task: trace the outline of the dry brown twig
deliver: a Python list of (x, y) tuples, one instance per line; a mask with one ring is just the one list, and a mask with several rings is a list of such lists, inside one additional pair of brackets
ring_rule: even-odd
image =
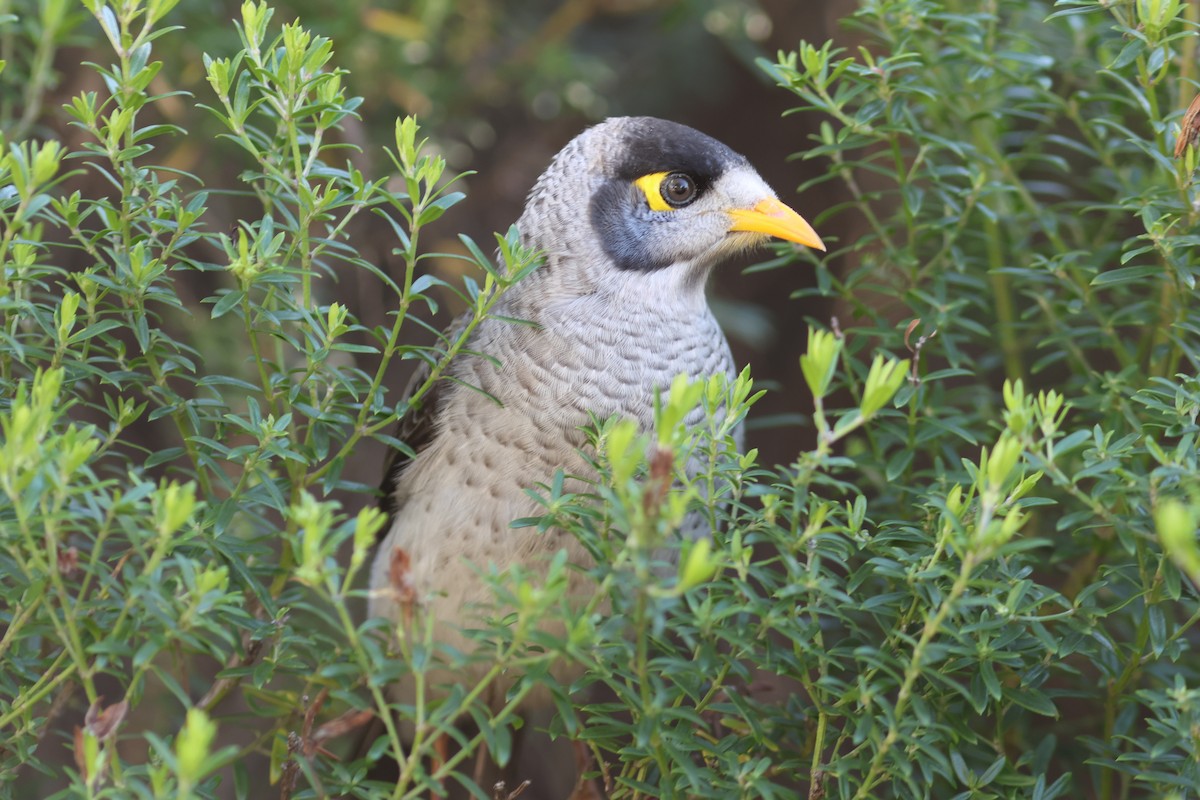
[(914, 385), (920, 383), (919, 367), (921, 351), (925, 344), (937, 335), (937, 329), (919, 337), (915, 343), (910, 342), (911, 334), (921, 322), (921, 318), (914, 318), (907, 327), (904, 336), (904, 344), (912, 356), (911, 369), (909, 379)]
[(1190, 103), (1181, 121), (1181, 128), (1176, 143), (1174, 154), (1175, 158), (1183, 158), (1189, 144), (1196, 145), (1200, 140), (1200, 94), (1197, 94)]
[(531, 780), (525, 780), (509, 793), (505, 781), (498, 781), (493, 787), (493, 800), (516, 800), (531, 784)]

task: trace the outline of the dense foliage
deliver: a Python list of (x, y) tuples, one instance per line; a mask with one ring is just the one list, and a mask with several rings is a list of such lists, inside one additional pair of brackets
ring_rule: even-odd
[[(427, 153), (414, 119), (396, 122), (389, 174), (367, 175), (354, 166), (340, 129), (357, 111), (329, 42), (249, 1), (241, 8), (239, 53), (204, 59), (209, 95), (197, 98), (244, 162), (239, 187), (208, 186), (161, 158), (163, 142), (186, 140), (155, 80), (174, 40), (172, 0), (47, 0), (1, 20), (6, 91), (0, 105), (0, 621), (0, 795), (20, 797), (417, 797), (448, 783), (489, 798), (470, 778), (478, 748), (509, 762), (521, 699), (548, 688), (558, 710), (550, 730), (591, 752), (594, 775), (611, 797), (1194, 797), (1200, 784), (1200, 678), (1193, 646), (1200, 614), (1200, 479), (1196, 451), (1200, 320), (1190, 302), (1197, 272), (1197, 145), (1173, 158), (1179, 119), (1197, 80), (1197, 7), (1174, 0), (987, 0), (863, 0), (848, 21), (860, 47), (804, 44), (761, 67), (822, 123), (816, 142), (795, 147), (828, 171), (804, 190), (806, 209), (838, 196), (816, 224), (849, 232), (817, 266), (817, 294), (832, 305), (797, 349), (815, 444), (781, 467), (731, 451), (731, 435), (758, 398), (747, 371), (734, 384), (677, 382), (658, 399), (657, 430), (598, 420), (590, 453), (603, 477), (589, 494), (566, 494), (561, 475), (538, 490), (546, 513), (515, 525), (571, 530), (597, 558), (591, 567), (552, 561), (544, 574), (478, 574), (496, 588), (496, 608), (481, 610), (475, 655), (439, 651), (427, 635), (394, 639), (381, 621), (362, 619), (363, 574), (382, 515), (358, 500), (372, 489), (346, 476), (359, 445), (373, 438), (404, 449), (390, 434), (398, 417), (427, 393), (504, 291), (538, 264), (511, 232), (497, 237), (498, 259), (467, 239), (471, 277), (453, 285), (428, 273), (427, 228), (461, 200), (441, 158)], [(111, 54), (92, 67), (103, 81), (67, 101), (73, 139), (45, 138), (39, 129), (56, 50), (72, 35), (103, 36)], [(394, 279), (363, 256), (349, 233), (369, 215), (384, 219), (403, 269)], [(351, 274), (388, 297), (389, 320), (361, 321), (331, 288)], [(429, 347), (411, 344), (441, 297), (456, 296), (472, 322)], [(493, 665), (481, 682), (441, 695), (426, 684), (472, 658)], [(386, 383), (390, 363), (422, 359), (431, 373), (406, 401)], [(675, 534), (688, 513), (708, 516), (714, 538), (682, 545)], [(413, 707), (390, 704), (385, 687), (406, 673), (422, 688)], [(566, 596), (568, 571), (586, 568), (597, 589), (583, 605)], [(556, 684), (551, 667), (566, 658), (586, 668), (571, 687)], [(397, 761), (398, 781), (371, 780), (367, 768), (383, 757)], [(384, 726), (365, 755), (352, 746), (370, 718)], [(502, 679), (510, 702), (495, 714), (480, 699)], [(240, 209), (233, 228), (207, 224), (223, 202)], [(457, 740), (447, 760), (432, 757), (442, 733)], [(683, 424), (697, 404), (710, 411), (700, 429)], [(782, 248), (770, 269), (797, 257)]]

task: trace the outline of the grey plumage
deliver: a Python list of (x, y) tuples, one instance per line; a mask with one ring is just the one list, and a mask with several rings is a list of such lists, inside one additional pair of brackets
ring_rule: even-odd
[[(574, 539), (560, 532), (510, 528), (510, 521), (539, 512), (525, 490), (550, 481), (558, 469), (577, 476), (590, 474), (586, 460), (579, 453), (589, 419), (621, 415), (651, 426), (654, 392), (683, 372), (695, 378), (735, 371), (729, 347), (704, 298), (705, 280), (720, 259), (773, 235), (820, 247), (810, 227), (783, 205), (742, 156), (691, 128), (651, 118), (615, 118), (591, 128), (566, 145), (536, 183), (517, 224), (524, 243), (544, 253), (544, 264), (500, 299), (495, 315), (529, 320), (529, 326), (489, 318), (476, 328), (468, 349), (491, 357), (463, 356), (447, 372), (458, 382), (442, 381), (420, 411), (402, 423), (398, 436), (419, 452), (411, 461), (400, 457), (390, 465), (383, 484), (392, 519), (372, 569), (371, 614), (399, 619), (396, 592), (389, 585), (389, 566), (396, 547), (409, 556), (408, 579), (422, 613), (433, 614), (441, 642), (464, 650), (470, 643), (458, 630), (472, 606), (489, 600), (489, 590), (466, 563), (503, 568), (518, 563), (534, 568), (562, 547), (577, 564), (586, 556)], [(457, 382), (477, 386), (501, 403), (497, 403)], [(479, 674), (456, 676), (464, 682), (480, 678)], [(412, 689), (401, 683), (399, 693), (407, 696)], [(676, 206), (693, 188), (695, 196)]]

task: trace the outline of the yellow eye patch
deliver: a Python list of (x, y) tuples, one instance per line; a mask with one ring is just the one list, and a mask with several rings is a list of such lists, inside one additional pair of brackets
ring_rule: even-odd
[(699, 194), (699, 187), (695, 178), (685, 172), (675, 171), (649, 174), (636, 180), (635, 184), (643, 193), (652, 211), (669, 211), (679, 209), (693, 202)]
[(655, 211), (669, 211), (674, 209), (667, 203), (663, 197), (661, 185), (668, 172), (659, 172), (640, 177), (634, 183), (644, 194), (651, 209)]

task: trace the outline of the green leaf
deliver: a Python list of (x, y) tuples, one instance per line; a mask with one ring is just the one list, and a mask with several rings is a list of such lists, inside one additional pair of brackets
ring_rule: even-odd
[(213, 306), (211, 315), (213, 319), (219, 318), (240, 305), (245, 296), (245, 292), (238, 290), (226, 290)]
[(1141, 266), (1137, 267), (1126, 267), (1102, 272), (1093, 279), (1089, 285), (1106, 288), (1131, 283), (1140, 282), (1144, 279), (1163, 276), (1163, 268), (1156, 266)]
[(1007, 697), (1019, 706), (1040, 715), (1057, 719), (1060, 715), (1054, 704), (1046, 694), (1038, 690), (1030, 688), (1014, 689), (1007, 691)]

